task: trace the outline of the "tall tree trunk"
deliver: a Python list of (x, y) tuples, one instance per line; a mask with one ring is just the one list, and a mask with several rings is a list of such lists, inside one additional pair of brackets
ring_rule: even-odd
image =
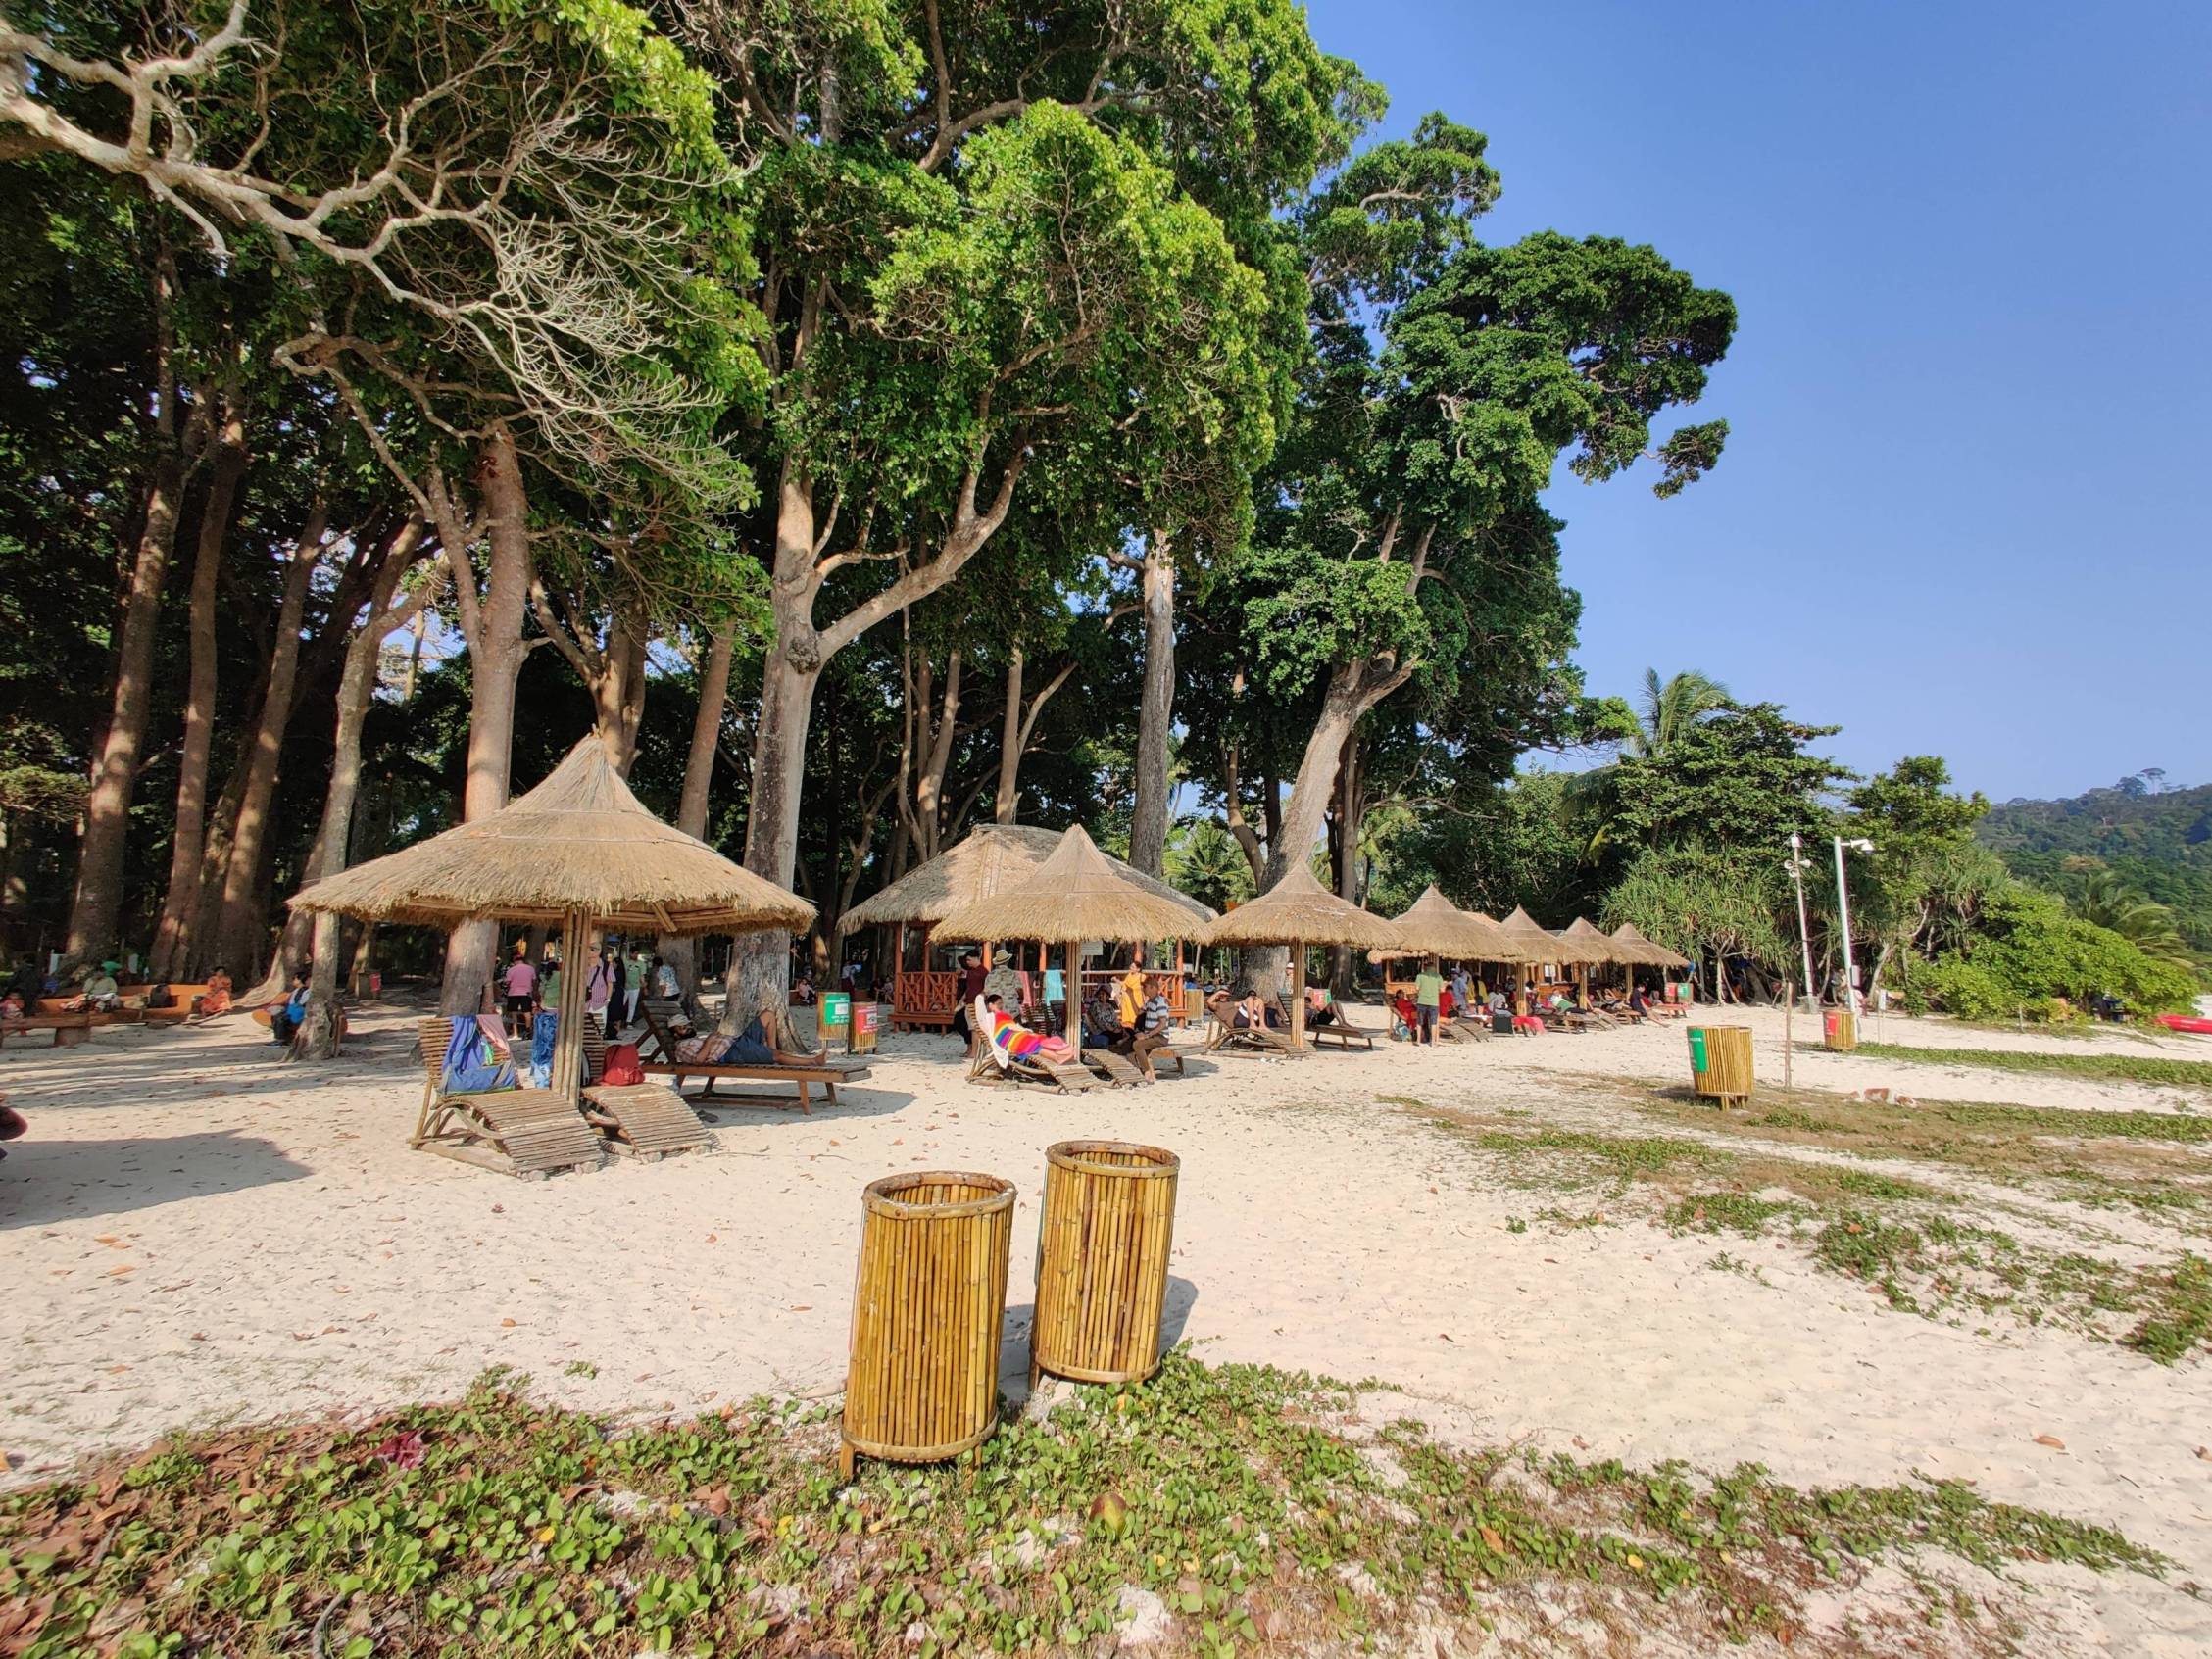
[[(471, 667), (472, 691), (464, 796), (464, 821), (475, 821), (498, 811), (509, 802), (517, 679), (527, 654), (521, 633), (529, 607), (532, 566), (528, 536), (526, 489), (513, 437), (504, 426), (495, 426), (482, 443), (477, 472), (481, 519), (467, 523), (442, 480), (433, 477), (429, 494), (441, 545), (445, 548)], [(467, 923), (450, 934), (439, 1005), (447, 1013), (475, 1012), (493, 973), (498, 934), (496, 922)], [(479, 594), (469, 556), (479, 536), (487, 545), (486, 574)], [(566, 963), (565, 972), (582, 972), (581, 963)]]
[[(362, 730), (374, 692), (383, 640), (430, 601), (435, 584), (426, 582), (410, 604), (395, 610), (393, 603), (401, 578), (412, 561), (423, 528), (419, 520), (412, 521), (383, 559), (366, 619), (347, 647), (336, 701), (332, 768), (313, 854), (306, 875), (310, 883), (327, 879), (348, 867), (361, 768)], [(343, 919), (331, 912), (317, 912), (312, 925), (310, 1003), (289, 1050), (294, 1059), (329, 1059), (336, 1056), (341, 1030), (337, 1000)]]
[(183, 964), (186, 942), (196, 923), (202, 892), (202, 860), (206, 844), (208, 783), (218, 691), (217, 610), (219, 578), (237, 491), (248, 464), (242, 408), (232, 394), (219, 438), (207, 496), (203, 506), (189, 604), (189, 666), (171, 865), (163, 908), (153, 942), (149, 973), (154, 981), (173, 977)]
[(143, 756), (161, 595), (172, 550), (187, 465), (177, 408), (172, 311), (175, 275), (166, 244), (157, 258), (154, 282), (157, 366), (156, 447), (145, 511), (120, 624), (113, 692), (108, 721), (91, 767), (74, 892), (64, 950), (69, 959), (83, 960), (118, 946), (130, 809)]
[[(795, 871), (798, 819), (806, 746), (819, 667), (807, 646), (814, 632), (809, 623), (797, 651), (787, 650), (783, 630), (764, 663), (759, 717), (755, 736), (745, 866), (788, 889)], [(740, 937), (732, 953), (723, 1025), (740, 1030), (769, 995), (784, 989), (789, 953), (781, 934), (758, 934)]]
[(230, 962), (262, 964), (265, 952), (262, 932), (262, 906), (256, 902), (269, 815), (278, 776), (283, 739), (290, 721), (306, 600), (311, 576), (321, 556), (327, 513), (319, 503), (290, 553), (275, 629), (268, 687), (252, 743), (214, 929), (220, 952)]
[(923, 709), (935, 723), (930, 728), (928, 746), (915, 786), (914, 819), (920, 834), (918, 853), (924, 862), (938, 855), (942, 848), (944, 784), (955, 742), (961, 688), (962, 661), (960, 650), (954, 649), (949, 656), (941, 708), (930, 712), (930, 681), (925, 658), (921, 696)]
[(1135, 797), (1130, 841), (1130, 863), (1143, 873), (1162, 878), (1169, 821), (1169, 760), (1175, 663), (1174, 611), (1176, 569), (1171, 540), (1165, 532), (1154, 531), (1146, 548), (1141, 575), (1141, 594), (1145, 623), (1145, 662), (1136, 761)]
[(1010, 648), (1007, 671), (1000, 758), (995, 795), (994, 822), (1008, 825), (1015, 823), (1018, 806), (1018, 773), (1023, 739), (1022, 703), (1024, 652), (1018, 642)]
[[(675, 826), (692, 837), (704, 840), (709, 818), (712, 778), (727, 698), (735, 641), (735, 626), (726, 622), (715, 629), (701, 675), (700, 693)], [(673, 967), (686, 1001), (697, 996), (697, 948), (693, 938), (664, 935), (657, 942), (658, 952)]]
[[(1360, 903), (1359, 849), (1364, 817), (1364, 781), (1361, 774), (1359, 738), (1356, 729), (1347, 741), (1340, 764), (1335, 819), (1336, 831), (1336, 894), (1352, 904)], [(1332, 988), (1340, 998), (1352, 995), (1354, 966), (1353, 950), (1340, 945), (1332, 952)]]

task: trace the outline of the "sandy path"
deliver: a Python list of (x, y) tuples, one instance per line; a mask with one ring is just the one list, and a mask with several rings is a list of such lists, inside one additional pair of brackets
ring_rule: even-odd
[[(1379, 1095), (1487, 1109), (1598, 1111), (1580, 1073), (1677, 1078), (1684, 1041), (1673, 1028), (1291, 1062), (1192, 1060), (1189, 1079), (1067, 1098), (965, 1086), (949, 1041), (903, 1037), (835, 1111), (730, 1114), (716, 1155), (519, 1184), (403, 1147), (418, 1098), (400, 1021), (369, 1020), (347, 1062), (319, 1074), (286, 1066), (245, 1027), (102, 1034), (91, 1049), (0, 1054), (0, 1079), (35, 1126), (0, 1168), (0, 1218), (15, 1275), (0, 1320), (14, 1361), (0, 1394), (0, 1440), (20, 1481), (101, 1444), (141, 1442), (186, 1423), (388, 1403), (457, 1389), (488, 1364), (527, 1371), (551, 1396), (594, 1408), (685, 1410), (757, 1391), (830, 1391), (840, 1386), (860, 1187), (898, 1167), (969, 1167), (1005, 1174), (1021, 1186), (1006, 1371), (1018, 1391), (1043, 1145), (1070, 1135), (1103, 1135), (1166, 1144), (1185, 1160), (1169, 1320), (1206, 1354), (1389, 1381), (1434, 1402), (1453, 1431), (1647, 1463), (1677, 1456), (1710, 1468), (1755, 1459), (1792, 1482), (1898, 1481), (1914, 1470), (1974, 1480), (1984, 1494), (2109, 1523), (2182, 1560), (2186, 1579), (2212, 1568), (2212, 1397), (2202, 1364), (2169, 1368), (2052, 1330), (1984, 1336), (1892, 1312), (1782, 1246), (1761, 1259), (1770, 1287), (1705, 1268), (1717, 1244), (1639, 1225), (1571, 1233), (1506, 1231), (1531, 1195), (1497, 1190), (1459, 1144)], [(2052, 1572), (2117, 1652), (2212, 1651), (2212, 1606), (2143, 1581)], [(2041, 1103), (2143, 1103), (2159, 1091), (1983, 1073), (1987, 1098), (1924, 1084), (1916, 1093)], [(1815, 1055), (1821, 1087), (1897, 1084), (1895, 1065)], [(1650, 1129), (1623, 1103), (1620, 1133)]]

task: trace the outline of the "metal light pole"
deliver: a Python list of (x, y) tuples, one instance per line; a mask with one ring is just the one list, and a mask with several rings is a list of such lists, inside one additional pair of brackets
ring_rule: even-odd
[(1859, 1009), (1855, 968), (1852, 957), (1849, 905), (1844, 855), (1845, 847), (1861, 852), (1871, 852), (1875, 846), (1871, 840), (1860, 838), (1847, 841), (1837, 836), (1834, 841), (1839, 896), (1840, 918), (1844, 973), (1844, 1006), (1855, 1016)]
[(1809, 942), (1809, 927), (1802, 876), (1808, 867), (1801, 854), (1801, 838), (1795, 831), (1789, 836), (1791, 855), (1786, 864), (1794, 879), (1799, 923), (1804, 977), (1801, 982), (1808, 1012), (1817, 1012), (1818, 1005)]

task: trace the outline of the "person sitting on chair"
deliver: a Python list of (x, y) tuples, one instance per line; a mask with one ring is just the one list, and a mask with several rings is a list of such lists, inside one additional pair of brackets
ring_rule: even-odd
[(1278, 1028), (1281, 1022), (1279, 1012), (1254, 989), (1234, 1005), (1232, 1028), (1238, 1030)]
[(1126, 1051), (1130, 1045), (1132, 1034), (1124, 1023), (1114, 996), (1109, 987), (1102, 985), (1083, 1010), (1083, 1047)]
[(27, 1009), (23, 992), (11, 985), (4, 993), (0, 993), (0, 1023), (13, 1023), (22, 1021), (26, 1017)]
[(67, 1012), (90, 1011), (109, 1012), (121, 1008), (120, 988), (115, 975), (121, 964), (110, 959), (86, 974), (78, 996), (65, 1004)]
[(272, 1039), (278, 1046), (288, 1046), (304, 1020), (310, 996), (308, 971), (303, 967), (291, 975), (291, 987), (284, 1000), (270, 1009), (270, 1022)]
[(1305, 994), (1306, 1002), (1305, 1021), (1308, 1027), (1319, 1027), (1342, 1022), (1328, 988), (1316, 985), (1307, 987)]

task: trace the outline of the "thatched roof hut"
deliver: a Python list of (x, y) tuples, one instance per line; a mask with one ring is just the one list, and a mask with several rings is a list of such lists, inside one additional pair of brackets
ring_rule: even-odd
[(1585, 919), (1580, 917), (1559, 935), (1591, 953), (1588, 959), (1594, 963), (1631, 964), (1640, 962), (1644, 959)]
[(1610, 959), (1609, 955), (1594, 955), (1588, 949), (1541, 927), (1522, 907), (1516, 906), (1500, 925), (1507, 935), (1522, 943), (1529, 951), (1526, 961), (1563, 965), (1584, 965)]
[(1617, 946), (1639, 952), (1633, 959), (1641, 964), (1671, 968), (1684, 968), (1690, 965), (1689, 958), (1666, 947), (1651, 941), (1631, 923), (1625, 923), (1610, 936)]
[(1465, 961), (1517, 961), (1525, 958), (1524, 946), (1507, 936), (1496, 922), (1454, 905), (1431, 883), (1416, 902), (1394, 920), (1403, 939), (1399, 950), (1369, 952), (1372, 957), (1405, 954), (1429, 954)]
[(1190, 936), (1211, 922), (1214, 913), (1171, 890), (1159, 891), (1118, 871), (1079, 824), (1065, 831), (1053, 851), (1026, 880), (951, 907), (936, 922), (932, 934), (940, 940), (990, 942), (1001, 940), (1065, 941), (1068, 982), (1064, 1014), (1070, 1046), (1081, 1043), (1080, 941), (1088, 940), (1139, 943)]
[(1335, 945), (1395, 951), (1405, 949), (1405, 940), (1397, 923), (1355, 905), (1325, 890), (1303, 864), (1294, 864), (1270, 891), (1227, 912), (1199, 935), (1201, 944), (1214, 946)]
[(599, 738), (587, 735), (543, 782), (499, 811), (312, 885), (288, 901), (297, 909), (448, 927), (481, 919), (553, 925), (562, 929), (564, 961), (572, 967), (563, 980), (553, 1077), (556, 1092), (574, 1097), (583, 1081), (581, 1027), (586, 976), (579, 970), (591, 927), (682, 934), (797, 931), (812, 921), (813, 906), (648, 813), (614, 768)]
[(1352, 904), (1322, 887), (1305, 864), (1296, 862), (1269, 891), (1228, 912), (1201, 934), (1201, 944), (1212, 946), (1292, 946), (1291, 1044), (1294, 1051), (1304, 1049), (1304, 946), (1333, 945), (1397, 951), (1406, 949), (1405, 936), (1397, 923)]
[[(840, 933), (879, 924), (903, 923), (933, 927), (957, 907), (1019, 886), (1035, 874), (1062, 842), (1062, 833), (1031, 826), (980, 825), (948, 851), (912, 870), (843, 914), (839, 922)], [(1100, 852), (1097, 856), (1119, 878), (1182, 908), (1187, 916), (1180, 931), (1186, 933), (1210, 921), (1214, 912), (1162, 882)], [(1004, 937), (1030, 937), (1011, 932)]]
[(1187, 936), (1212, 921), (1213, 912), (1170, 889), (1163, 893), (1119, 872), (1079, 824), (1064, 833), (1054, 851), (1025, 881), (954, 906), (936, 921), (935, 937), (958, 941), (1037, 940), (1097, 940), (1140, 943)]
[(814, 906), (649, 813), (610, 763), (600, 740), (586, 736), (543, 782), (499, 811), (311, 885), (288, 901), (295, 909), (332, 911), (371, 920), (451, 927), (479, 918), (559, 927), (574, 913), (607, 930), (675, 934), (795, 932), (811, 923)]

